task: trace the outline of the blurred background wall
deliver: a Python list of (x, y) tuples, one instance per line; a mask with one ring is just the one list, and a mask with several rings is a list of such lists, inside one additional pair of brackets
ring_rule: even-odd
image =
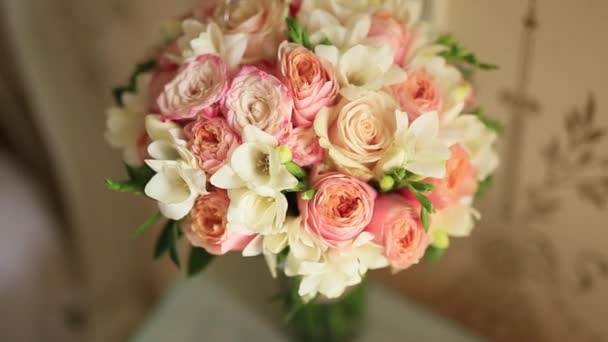
[[(603, 0), (511, 0), (444, 0), (435, 2), (433, 17), (485, 60), (501, 65), (499, 71), (478, 74), (478, 97), (489, 115), (503, 119), (507, 130), (501, 146), (503, 164), (493, 189), (479, 205), (484, 215), (472, 239), (456, 241), (440, 265), (422, 265), (395, 277), (379, 273), (375, 277), (422, 303), (469, 326), (495, 341), (608, 341), (608, 327), (603, 323), (608, 315), (608, 226), (608, 148), (606, 100), (608, 94), (605, 38), (608, 3)], [(1, 0), (0, 63), (0, 139), (2, 147), (3, 208), (38, 208), (36, 212), (8, 210), (1, 230), (7, 233), (0, 244), (0, 250), (14, 258), (2, 258), (0, 284), (34, 284), (27, 293), (44, 293), (55, 301), (49, 306), (36, 297), (29, 298), (38, 311), (14, 315), (14, 322), (23, 322), (22, 317), (39, 317), (47, 328), (39, 335), (48, 340), (124, 341), (146, 314), (171, 276), (164, 263), (150, 263), (152, 234), (144, 239), (132, 239), (131, 230), (154, 210), (152, 204), (108, 192), (103, 188), (103, 178), (123, 176), (118, 154), (107, 147), (102, 139), (105, 107), (111, 103), (109, 88), (124, 81), (135, 63), (141, 60), (158, 35), (158, 23), (165, 17), (182, 14), (194, 0), (55, 0), (51, 1)], [(18, 269), (31, 269), (27, 277), (17, 279), (7, 260), (21, 260)], [(41, 250), (47, 252), (14, 259), (16, 250)], [(2, 308), (14, 313), (15, 304), (2, 300)], [(3, 326), (20, 326), (8, 320), (0, 324), (0, 332), (7, 331)], [(18, 189), (28, 189), (20, 202)], [(48, 323), (51, 314), (62, 319)], [(42, 237), (32, 242), (30, 236)]]

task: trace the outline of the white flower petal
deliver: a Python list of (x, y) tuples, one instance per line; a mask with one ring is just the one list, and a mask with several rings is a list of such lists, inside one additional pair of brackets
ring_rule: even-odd
[(243, 187), (245, 184), (241, 178), (236, 174), (230, 165), (224, 165), (214, 173), (210, 179), (211, 184), (219, 188), (224, 189), (233, 189)]
[(241, 254), (245, 257), (250, 257), (257, 256), (261, 254), (262, 254), (263, 248), (264, 237), (262, 235), (258, 235), (253, 239), (251, 241), (245, 248)]
[(243, 130), (243, 134), (242, 138), (244, 143), (256, 143), (265, 144), (271, 146), (278, 146), (277, 139), (273, 136), (263, 131), (257, 127), (253, 125), (246, 125)]
[(318, 45), (315, 47), (315, 51), (316, 55), (323, 59), (324, 59), (332, 65), (334, 66), (338, 65), (339, 55), (339, 51), (335, 46), (325, 45)]

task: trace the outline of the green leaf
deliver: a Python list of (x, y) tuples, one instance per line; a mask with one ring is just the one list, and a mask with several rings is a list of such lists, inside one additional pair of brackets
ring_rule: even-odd
[(188, 276), (193, 276), (199, 273), (205, 269), (210, 263), (214, 258), (215, 256), (209, 253), (205, 249), (198, 247), (192, 247), (191, 250), (188, 262), (187, 272)]
[(294, 43), (299, 44), (310, 50), (313, 50), (313, 46), (310, 40), (310, 34), (303, 29), (298, 19), (293, 17), (294, 16), (290, 16), (286, 18), (287, 28), (287, 34), (289, 41)]
[(423, 226), (425, 230), (426, 231), (428, 232), (430, 225), (429, 211), (425, 210), (427, 209), (423, 207), (422, 209), (421, 207), (421, 214), (420, 212), (421, 217), (421, 221)]
[(416, 198), (420, 203), (425, 210), (429, 213), (433, 213), (434, 209), (432, 204), (428, 198), (427, 196), (416, 191), (410, 185), (410, 189)]
[(421, 182), (411, 182), (408, 184), (418, 192), (429, 192), (434, 190), (435, 188), (435, 186), (433, 184)]
[(478, 57), (467, 49), (453, 36), (449, 34), (441, 35), (437, 40), (436, 43), (447, 47), (447, 50), (441, 53), (441, 56), (445, 58), (449, 62), (466, 64), (481, 70), (494, 70), (498, 68), (496, 65), (483, 62), (480, 61)]
[(302, 200), (307, 201), (311, 200), (314, 196), (316, 194), (316, 190), (314, 189), (309, 189), (301, 193), (301, 196)]
[(432, 245), (430, 245), (426, 250), (424, 258), (428, 261), (434, 263), (439, 262), (442, 258), (446, 250), (438, 248)]
[(301, 180), (306, 178), (306, 173), (304, 169), (292, 161), (291, 161), (284, 164), (286, 168), (292, 175)]
[(305, 191), (310, 188), (308, 184), (309, 183), (303, 182), (305, 181), (301, 181), (295, 186), (297, 187), (290, 189), (284, 191), (287, 192), (300, 192)]
[(135, 230), (135, 235), (138, 236), (143, 234), (144, 233), (156, 223), (162, 216), (162, 215), (159, 211), (152, 216), (150, 217), (142, 224)]
[(399, 181), (404, 179), (407, 178), (408, 172), (403, 168), (399, 168), (392, 170), (390, 173), (395, 179)]
[(150, 59), (136, 65), (135, 69), (129, 78), (128, 84), (124, 86), (115, 87), (112, 91), (112, 95), (117, 105), (122, 106), (124, 105), (122, 98), (124, 93), (127, 92), (132, 93), (137, 91), (137, 87), (136, 80), (139, 75), (152, 70), (156, 69), (156, 63), (155, 59)]
[(105, 179), (106, 187), (110, 190), (118, 192), (133, 193), (143, 193), (147, 184), (150, 180), (155, 174), (155, 171), (150, 168), (146, 165), (137, 168), (125, 164), (126, 169), (129, 176), (129, 180), (125, 181), (116, 181), (109, 179)]
[(493, 182), (493, 175), (490, 175), (483, 180), (479, 183), (477, 191), (474, 198), (478, 199), (482, 197), (489, 189), (492, 186)]
[(173, 221), (171, 232), (171, 242), (169, 246), (169, 254), (170, 258), (175, 265), (178, 269), (181, 267), (179, 253), (177, 243), (181, 236), (181, 231), (180, 226), (178, 221)]
[(110, 179), (106, 179), (105, 183), (107, 188), (112, 191), (118, 192), (131, 193), (141, 193), (142, 191), (141, 187), (137, 184), (131, 181), (114, 181)]
[(174, 221), (170, 220), (164, 225), (162, 230), (157, 239), (154, 251), (154, 259), (159, 259), (169, 251), (170, 246), (172, 242), (173, 230)]
[(139, 167), (133, 167), (125, 164), (127, 171), (131, 181), (135, 183), (140, 185), (143, 189), (151, 179), (156, 173), (156, 172), (146, 165)]

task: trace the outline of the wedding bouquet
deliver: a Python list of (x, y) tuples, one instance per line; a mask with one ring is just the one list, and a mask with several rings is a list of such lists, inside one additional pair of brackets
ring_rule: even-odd
[(368, 270), (390, 267), (393, 272), (405, 271), (426, 256), (437, 258), (449, 245), (451, 237), (468, 237), (479, 215), (472, 206), (475, 195), (487, 185), (499, 162), (494, 148), (501, 127), (486, 116), (476, 107), (471, 75), (473, 70), (495, 68), (482, 62), (449, 35), (436, 36), (420, 19), (423, 0), (307, 0), (290, 2), (286, 0), (203, 1), (191, 13), (163, 24), (163, 43), (150, 60), (139, 65), (127, 86), (114, 90), (117, 105), (108, 111), (106, 139), (114, 147), (122, 149), (129, 176), (127, 182), (106, 181), (109, 189), (141, 193), (158, 202), (159, 211), (136, 230), (140, 235), (162, 217), (167, 220), (156, 245), (156, 257), (168, 254), (179, 267), (178, 242), (183, 235), (192, 247), (188, 263), (189, 274), (202, 270), (214, 256), (237, 250), (247, 257), (263, 255), (273, 276), (281, 273), (293, 279), (299, 307), (317, 298), (340, 298), (348, 288), (362, 282)]

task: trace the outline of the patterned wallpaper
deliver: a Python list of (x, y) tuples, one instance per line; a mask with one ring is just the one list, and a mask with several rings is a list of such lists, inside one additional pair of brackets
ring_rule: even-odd
[(608, 89), (603, 79), (608, 73), (603, 61), (608, 57), (608, 49), (600, 42), (608, 26), (600, 14), (608, 12), (608, 2), (587, 0), (578, 2), (547, 0), (488, 1), (456, 0), (449, 5), (449, 26), (470, 46), (488, 59), (498, 62), (502, 69), (493, 75), (479, 75), (480, 99), (497, 116), (502, 118), (507, 127), (502, 147), (502, 168), (492, 193), (480, 203), (485, 215), (472, 240), (459, 242), (440, 265), (425, 265), (414, 272), (389, 281), (396, 287), (496, 341), (608, 341), (608, 327), (604, 324), (608, 313), (608, 231), (608, 118), (605, 101)]

